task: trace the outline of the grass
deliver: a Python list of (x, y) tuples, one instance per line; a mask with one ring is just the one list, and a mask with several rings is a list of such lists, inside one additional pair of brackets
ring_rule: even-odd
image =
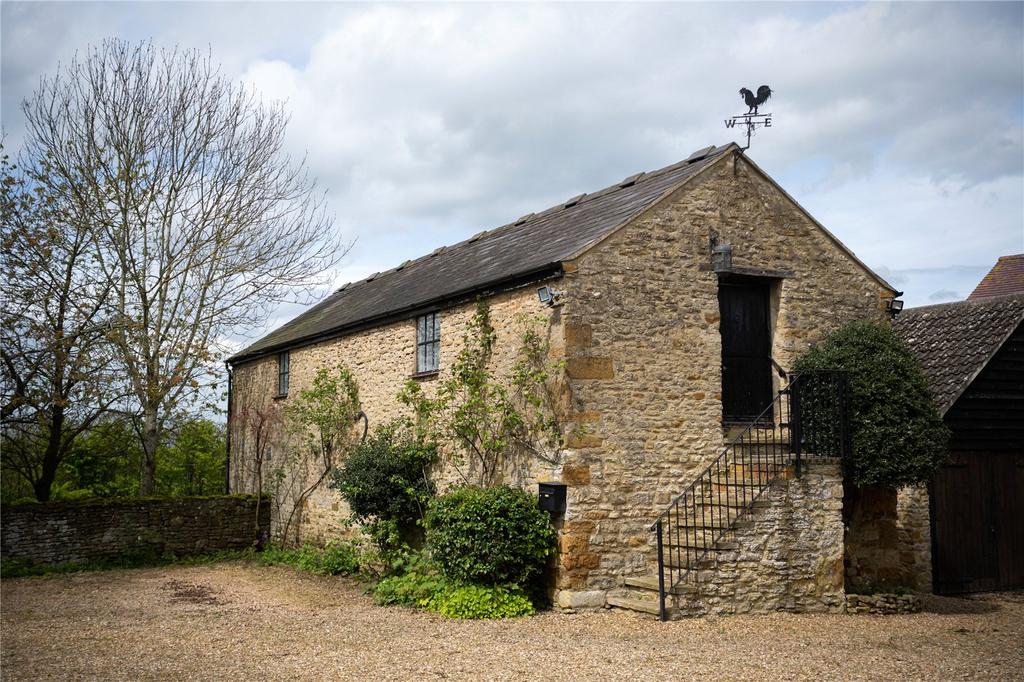
[(327, 547), (321, 548), (308, 545), (298, 548), (288, 548), (277, 545), (270, 545), (260, 552), (254, 547), (242, 549), (226, 549), (197, 555), (181, 556), (170, 554), (159, 555), (155, 552), (141, 552), (108, 560), (85, 562), (68, 562), (54, 565), (38, 563), (28, 560), (15, 558), (0, 560), (0, 577), (7, 578), (54, 575), (81, 572), (141, 568), (174, 565), (204, 565), (227, 561), (245, 560), (258, 562), (263, 565), (285, 565), (317, 575), (339, 575), (359, 572), (360, 565), (358, 547), (348, 543), (329, 543)]
[(142, 552), (126, 555), (113, 559), (84, 562), (68, 562), (57, 564), (47, 564), (19, 558), (3, 559), (0, 563), (0, 577), (8, 578), (62, 574), (80, 572), (139, 568), (172, 565), (201, 565), (231, 560), (248, 559), (257, 556), (254, 548), (237, 550), (220, 550), (208, 553), (181, 557), (171, 554), (159, 555), (154, 552)]

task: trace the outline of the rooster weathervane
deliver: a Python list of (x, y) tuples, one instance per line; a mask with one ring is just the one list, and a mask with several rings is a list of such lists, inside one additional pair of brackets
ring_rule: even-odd
[(772, 113), (759, 114), (759, 107), (767, 102), (773, 93), (769, 85), (761, 85), (755, 93), (746, 88), (740, 88), (739, 93), (748, 107), (748, 113), (737, 115), (725, 120), (726, 128), (734, 128), (738, 122), (746, 127), (747, 145), (741, 149), (747, 150), (750, 146), (750, 141), (755, 129), (759, 126), (766, 127), (772, 127)]

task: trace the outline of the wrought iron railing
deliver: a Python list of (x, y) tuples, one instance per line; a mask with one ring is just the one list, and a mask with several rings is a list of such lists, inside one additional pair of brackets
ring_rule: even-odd
[(772, 403), (737, 436), (729, 442), (722, 453), (708, 465), (698, 477), (672, 501), (651, 526), (657, 540), (659, 603), (661, 619), (666, 620), (666, 597), (681, 584), (698, 576), (701, 566), (752, 510), (754, 504), (771, 484), (789, 467), (800, 477), (802, 464), (806, 459), (839, 458), (844, 462), (850, 449), (846, 374), (839, 371), (814, 371), (795, 375)]

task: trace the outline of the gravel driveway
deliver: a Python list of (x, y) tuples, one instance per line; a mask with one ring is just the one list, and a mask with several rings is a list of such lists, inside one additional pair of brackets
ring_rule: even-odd
[(28, 679), (517, 679), (607, 680), (612, 679), (872, 679), (1024, 679), (1024, 593), (1008, 593), (963, 599), (927, 598), (927, 613), (895, 617), (777, 614), (662, 623), (618, 611), (573, 615), (549, 613), (515, 621), (457, 622), (406, 609), (375, 607), (360, 585), (345, 579), (317, 578), (287, 569), (225, 562), (217, 565), (101, 572), (2, 581), (1, 677), (5, 680)]

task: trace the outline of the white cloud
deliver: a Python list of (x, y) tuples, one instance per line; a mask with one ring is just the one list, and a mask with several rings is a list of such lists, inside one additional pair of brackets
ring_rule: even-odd
[[(83, 44), (112, 34), (211, 49), (228, 75), (244, 79), (269, 97), (286, 98), (292, 117), (288, 143), (329, 190), (329, 201), (346, 236), (359, 239), (340, 276), (357, 278), (584, 191), (594, 190), (634, 172), (669, 164), (701, 146), (730, 140), (721, 119), (744, 110), (736, 90), (770, 83), (776, 126), (756, 137), (750, 155), (868, 263), (905, 278), (908, 301), (925, 301), (938, 291), (969, 292), (966, 272), (986, 271), (1000, 254), (1024, 250), (1022, 103), (1024, 91), (1024, 4), (818, 4), (454, 5), (196, 4), (24, 5), (3, 3), (4, 125), (16, 130), (19, 124), (10, 100), (26, 95), (26, 85)], [(294, 308), (281, 308), (275, 320), (294, 314)]]

